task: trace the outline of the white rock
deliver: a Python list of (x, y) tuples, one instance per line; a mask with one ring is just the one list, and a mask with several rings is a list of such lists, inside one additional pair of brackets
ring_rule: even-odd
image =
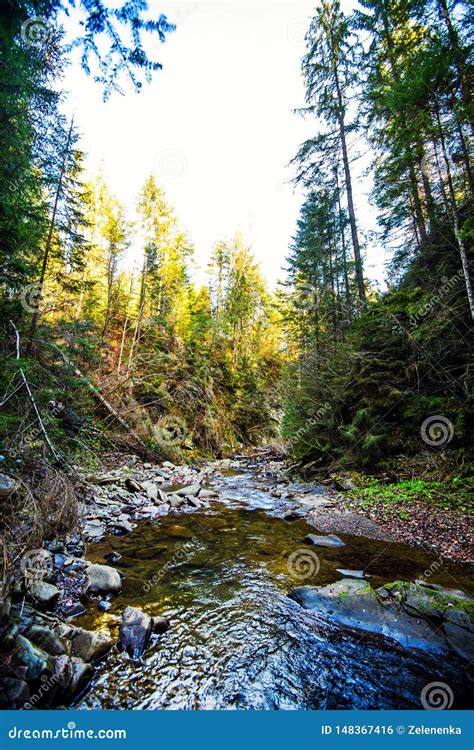
[(9, 476), (4, 474), (0, 474), (0, 500), (4, 500), (8, 498), (15, 490), (17, 485), (15, 481)]
[(185, 497), (186, 496), (194, 496), (198, 494), (201, 488), (200, 484), (194, 484), (183, 487), (175, 492), (176, 495)]
[(158, 488), (155, 482), (151, 481), (141, 482), (143, 488), (145, 491), (149, 499), (156, 500), (158, 499)]

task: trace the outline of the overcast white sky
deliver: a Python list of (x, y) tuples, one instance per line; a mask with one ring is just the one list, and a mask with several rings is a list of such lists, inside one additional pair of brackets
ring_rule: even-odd
[[(69, 69), (63, 85), (70, 91), (67, 110), (74, 109), (76, 122), (83, 135), (82, 145), (87, 154), (87, 168), (93, 175), (101, 167), (114, 193), (130, 207), (147, 175), (153, 170), (196, 248), (195, 278), (202, 279), (210, 249), (216, 240), (242, 230), (271, 285), (281, 276), (303, 197), (288, 184), (293, 172), (286, 166), (301, 142), (315, 132), (316, 124), (302, 119), (291, 111), (304, 103), (304, 88), (299, 66), (304, 50), (304, 35), (315, 3), (266, 1), (252, 3), (231, 1), (186, 3), (151, 0), (150, 7), (177, 23), (177, 28), (160, 48), (158, 58), (164, 67), (138, 95), (129, 86), (124, 96), (115, 94), (104, 104), (101, 88), (88, 79), (76, 63)], [(368, 255), (368, 276), (381, 277), (379, 251)], [(366, 218), (369, 214), (362, 196), (366, 189), (362, 182), (356, 185)]]

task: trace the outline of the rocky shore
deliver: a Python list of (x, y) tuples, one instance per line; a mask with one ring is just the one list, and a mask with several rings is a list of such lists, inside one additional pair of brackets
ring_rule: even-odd
[[(164, 634), (171, 624), (162, 617), (152, 618), (134, 607), (124, 608), (118, 640), (114, 642), (107, 631), (91, 631), (74, 626), (74, 618), (84, 614), (86, 602), (94, 600), (99, 609), (107, 610), (112, 597), (119, 596), (122, 588), (121, 574), (113, 566), (114, 559), (107, 560), (108, 564), (92, 564), (84, 558), (86, 543), (103, 541), (107, 534), (122, 535), (131, 533), (139, 520), (155, 518), (171, 512), (190, 511), (203, 507), (218, 493), (206, 484), (207, 472), (166, 462), (158, 466), (140, 462), (135, 456), (119, 469), (94, 475), (78, 476), (84, 493), (81, 504), (82, 532), (64, 538), (47, 541), (42, 548), (28, 551), (20, 562), (20, 576), (14, 582), (2, 607), (3, 619), (0, 634), (0, 708), (26, 709), (65, 706), (75, 701), (87, 687), (94, 672), (94, 665), (114, 648), (127, 652), (132, 659), (139, 658), (152, 638)], [(14, 482), (6, 477), (1, 487), (5, 496), (15, 490)]]

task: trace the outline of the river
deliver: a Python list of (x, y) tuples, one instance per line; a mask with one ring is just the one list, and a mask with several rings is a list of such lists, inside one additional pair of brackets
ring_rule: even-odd
[[(295, 556), (309, 551), (303, 537), (316, 530), (303, 519), (290, 523), (282, 518), (284, 513), (297, 507), (291, 499), (277, 500), (269, 492), (269, 483), (257, 476), (248, 462), (242, 471), (232, 471), (213, 480), (221, 496), (207, 508), (139, 522), (133, 533), (122, 537), (109, 536), (103, 544), (88, 545), (87, 559), (104, 563), (104, 555), (113, 550), (123, 555), (114, 565), (124, 574), (123, 591), (103, 613), (92, 602), (78, 624), (93, 629), (106, 627), (116, 634), (125, 605), (138, 606), (149, 614), (169, 617), (173, 627), (155, 639), (138, 662), (115, 651), (98, 666), (91, 687), (76, 707), (115, 709), (363, 709), (420, 708), (420, 692), (427, 683), (440, 680), (452, 686), (456, 706), (464, 708), (469, 690), (468, 677), (457, 658), (445, 662), (423, 652), (409, 651), (380, 636), (342, 627), (318, 613), (305, 609), (288, 597), (289, 590), (301, 583), (319, 585), (342, 579), (336, 568), (363, 569), (374, 587), (395, 579), (414, 580), (427, 570), (436, 558), (405, 545), (341, 535), (347, 546), (337, 549), (319, 549), (302, 581), (300, 568), (294, 565)], [(432, 579), (450, 588), (473, 587), (457, 569), (444, 569)]]

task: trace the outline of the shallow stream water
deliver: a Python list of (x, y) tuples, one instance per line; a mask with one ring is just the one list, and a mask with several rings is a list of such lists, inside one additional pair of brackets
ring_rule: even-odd
[[(383, 637), (345, 628), (299, 606), (287, 596), (290, 589), (301, 584), (321, 585), (343, 578), (336, 568), (364, 569), (374, 587), (395, 579), (414, 580), (430, 568), (436, 558), (403, 545), (341, 535), (347, 546), (337, 549), (317, 549), (318, 562), (312, 574), (301, 581), (299, 568), (288, 562), (291, 555), (308, 553), (303, 537), (316, 530), (302, 519), (290, 523), (282, 519), (283, 513), (297, 507), (292, 499), (278, 500), (271, 496), (264, 482), (251, 472), (231, 472), (214, 480), (222, 498), (211, 502), (210, 508), (186, 513), (172, 513), (153, 522), (140, 522), (132, 534), (122, 537), (108, 537), (104, 544), (88, 545), (87, 559), (104, 563), (104, 555), (114, 549), (123, 556), (115, 565), (124, 575), (123, 590), (104, 614), (93, 602), (77, 625), (93, 628), (106, 627), (117, 634), (122, 610), (128, 605), (138, 606), (149, 614), (167, 616), (173, 625), (167, 633), (156, 637), (138, 663), (115, 651), (98, 666), (91, 688), (77, 708), (222, 709), (420, 708), (420, 692), (428, 682), (441, 681), (450, 684), (455, 696), (454, 707), (466, 707), (469, 685), (465, 670), (455, 656), (447, 663), (426, 654), (405, 650)], [(430, 578), (448, 588), (472, 590), (472, 583), (455, 567)]]

